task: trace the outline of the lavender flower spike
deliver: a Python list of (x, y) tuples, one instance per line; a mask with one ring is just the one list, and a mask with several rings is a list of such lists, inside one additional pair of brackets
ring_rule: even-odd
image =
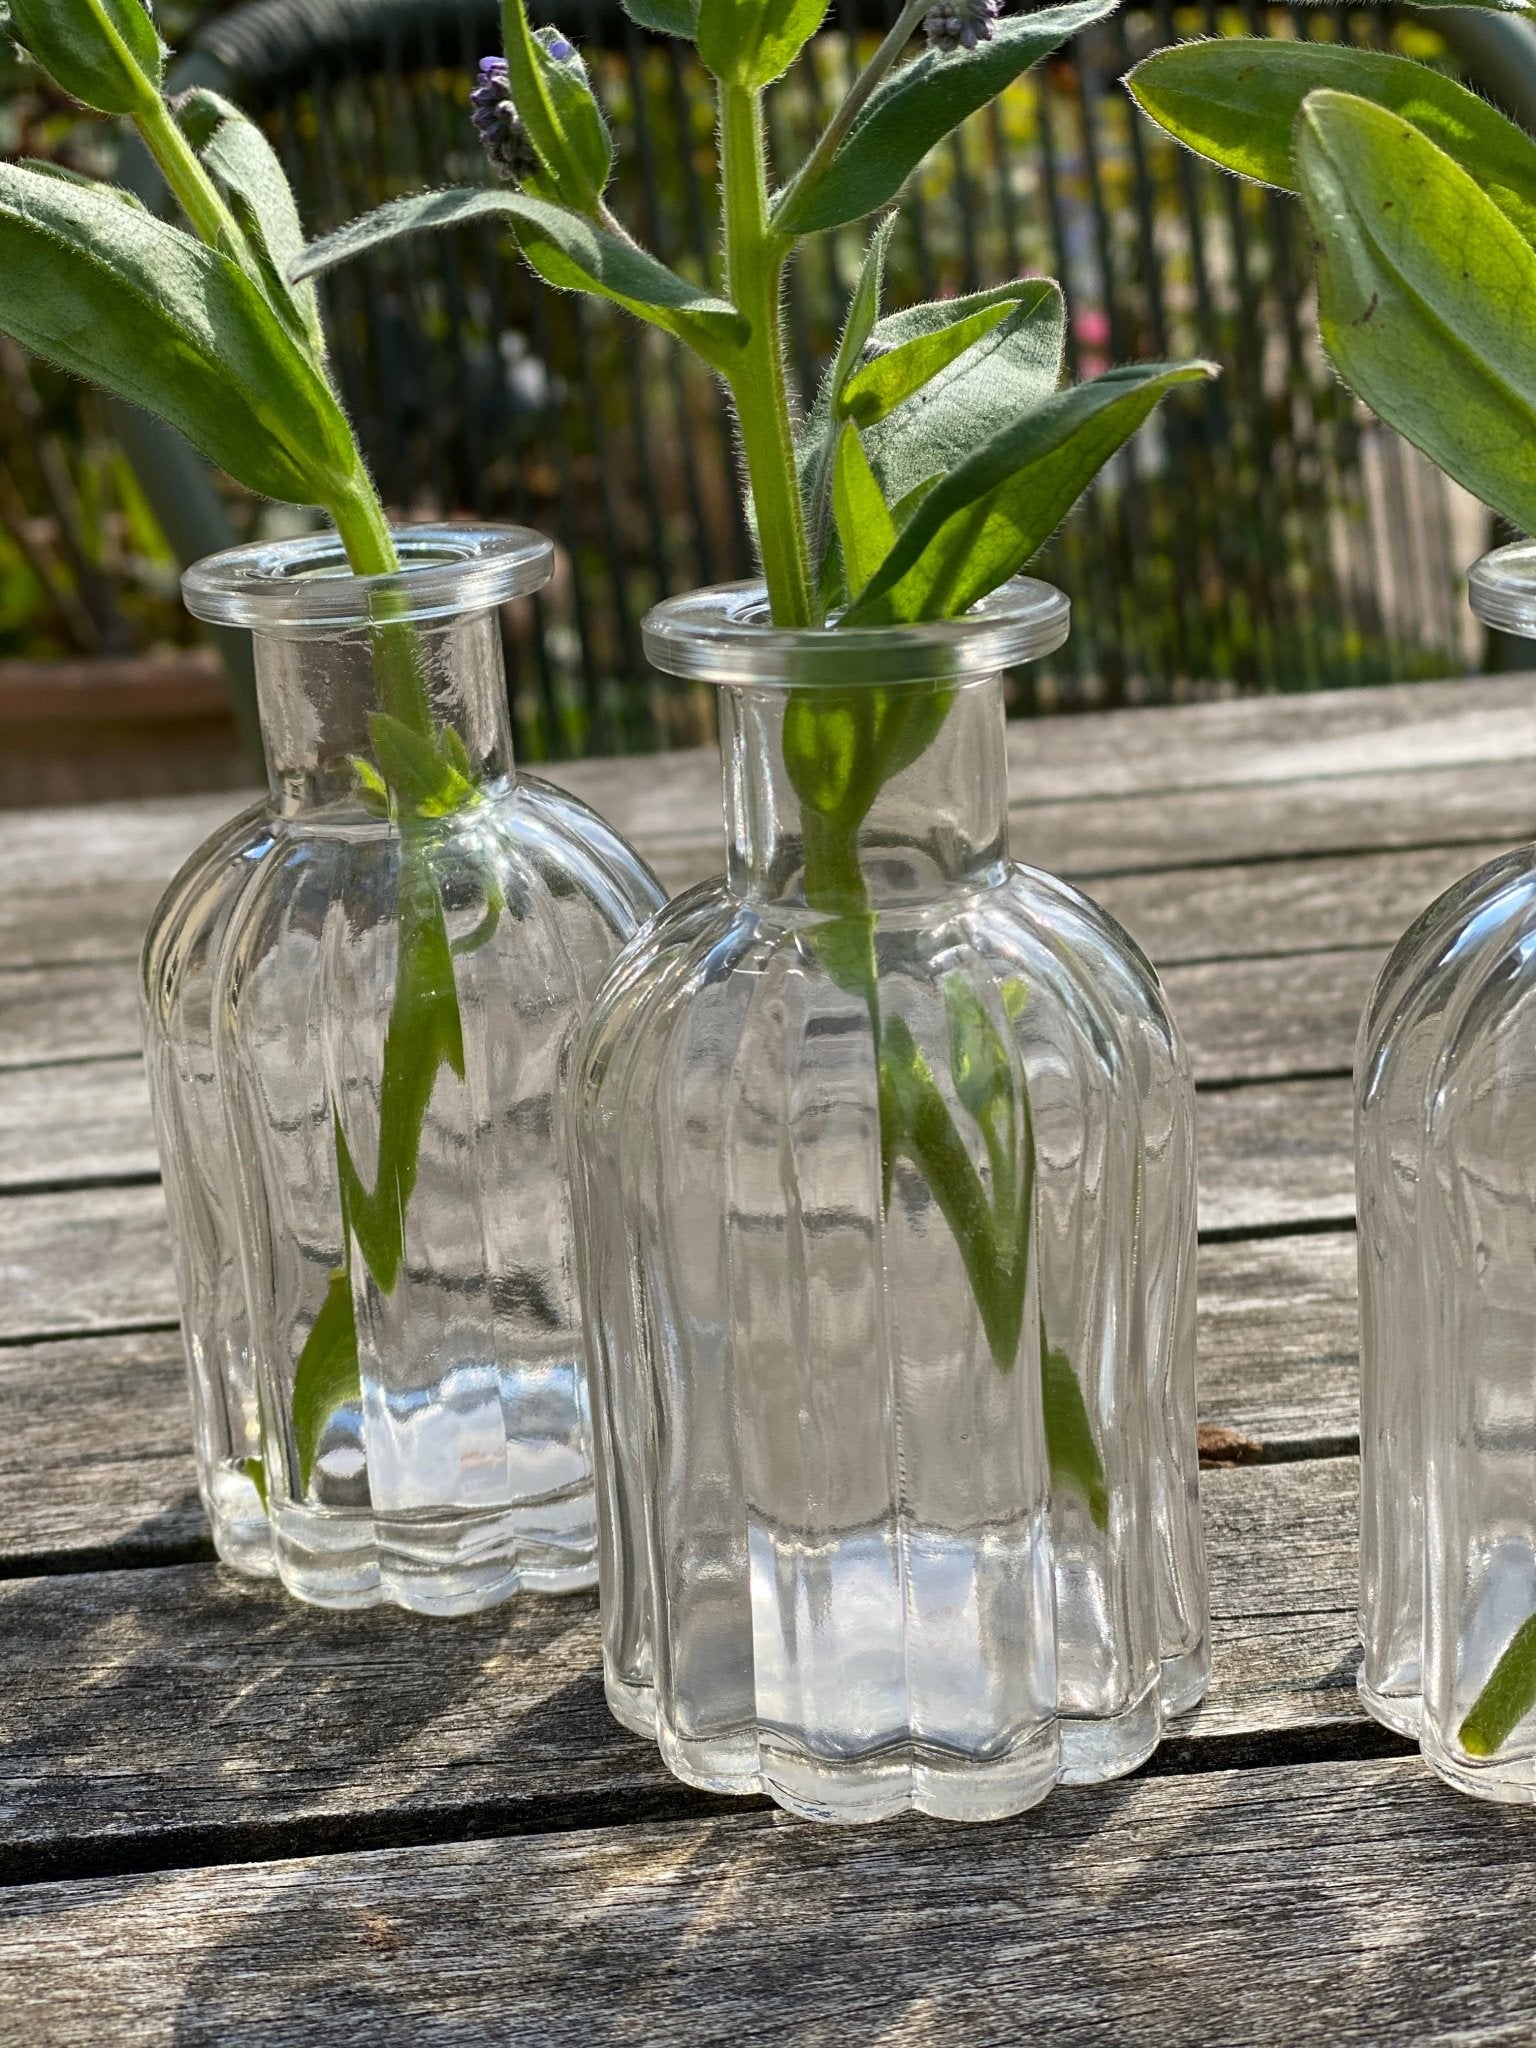
[(969, 51), (992, 39), (1002, 0), (939, 0), (924, 18), (924, 27), (932, 49), (940, 53), (949, 53), (963, 49)]
[(508, 67), (501, 57), (487, 57), (480, 60), (476, 84), (470, 95), (472, 118), (490, 162), (502, 177), (516, 183), (539, 167), (512, 98)]

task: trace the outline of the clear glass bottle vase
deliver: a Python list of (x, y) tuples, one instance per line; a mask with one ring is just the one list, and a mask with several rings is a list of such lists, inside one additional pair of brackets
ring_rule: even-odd
[(400, 532), (398, 575), (354, 578), (333, 535), (236, 550), (196, 565), (184, 585), (196, 616), (253, 631), (271, 794), (197, 853), (162, 900), (143, 950), (144, 1030), (191, 1370), (200, 1484), (221, 1556), (324, 1606), (396, 1603), (430, 1613), (470, 1612), (523, 1588), (556, 1592), (594, 1580), (595, 1528), (589, 1418), (555, 1110), (575, 1029), (614, 956), (664, 896), (640, 860), (585, 805), (513, 770), (498, 607), (548, 579), (551, 545), (523, 529), (443, 527)]
[(1151, 967), (1123, 930), (1071, 887), (1008, 861), (1002, 670), (1065, 639), (1067, 601), (1046, 585), (1019, 578), (957, 622), (875, 631), (777, 632), (757, 585), (711, 590), (660, 607), (645, 624), (653, 663), (721, 686), (729, 873), (675, 901), (626, 951), (588, 1020), (567, 1105), (598, 1452), (606, 1690), (613, 1710), (691, 1784), (727, 1793), (765, 1790), (790, 1810), (831, 1821), (867, 1821), (907, 1808), (978, 1820), (1026, 1808), (1058, 1781), (1089, 1782), (1133, 1769), (1205, 1687), (1209, 1652), (1194, 1443), (1194, 1105), (1185, 1059)]
[[(1378, 1720), (1417, 1739), (1432, 1768), (1459, 1789), (1495, 1800), (1536, 1803), (1536, 847), (1523, 845), (1459, 881), (1413, 923), (1390, 955), (1363, 1016), (1355, 1061), (1362, 1377), (1361, 1700)], [(1536, 639), (1536, 544), (1525, 542), (1490, 553), (1470, 573), (1471, 607), (1488, 626)]]

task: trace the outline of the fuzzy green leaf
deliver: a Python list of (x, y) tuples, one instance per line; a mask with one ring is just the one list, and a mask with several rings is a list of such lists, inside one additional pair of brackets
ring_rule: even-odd
[(1536, 251), (1460, 166), (1403, 118), (1351, 96), (1319, 91), (1307, 98), (1298, 124), (1297, 159), (1301, 188), (1318, 245), (1320, 321), (1327, 350), (1343, 378), (1379, 414), (1479, 498), (1527, 532), (1536, 532), (1536, 355), (1531, 346), (1531, 308), (1536, 305)]
[[(968, 327), (978, 315), (960, 315), (952, 326), (926, 328), (900, 314), (877, 329), (876, 341), (895, 339), (890, 353), (868, 365), (874, 371), (894, 361), (893, 389), (923, 366), (922, 349), (935, 346), (932, 374), (887, 416), (866, 432), (866, 447), (888, 502), (900, 503), (928, 477), (952, 473), (995, 435), (1000, 422), (1014, 423), (1051, 401), (1060, 382), (1065, 313), (1059, 288), (1050, 280), (1030, 280), (1010, 286), (994, 300), (1010, 308), (997, 326), (984, 330), (947, 364), (941, 360), (943, 346), (956, 331)], [(851, 405), (859, 393), (853, 383), (846, 397)], [(984, 318), (993, 307), (977, 309)]]
[(262, 130), (229, 101), (206, 89), (195, 89), (177, 102), (176, 115), (184, 132), (239, 219), (242, 228), (264, 258), (269, 295), (292, 309), (317, 349), (323, 353), (323, 339), (315, 290), (310, 283), (291, 284), (287, 272), (303, 253), (306, 238), (295, 198), (281, 163)]
[[(847, 379), (853, 374), (878, 321), (885, 261), (896, 218), (890, 216), (878, 226), (866, 250), (835, 355), (819, 393), (813, 414), (796, 443), (796, 462), (803, 508), (813, 561), (819, 565), (828, 553), (831, 463), (834, 443), (833, 424)], [(834, 578), (840, 592), (840, 562)]]
[(1009, 304), (999, 301), (932, 334), (920, 337), (865, 364), (844, 387), (838, 409), (839, 415), (861, 426), (873, 426), (920, 389), (974, 343), (1008, 318)]
[(763, 88), (784, 73), (819, 26), (826, 12), (827, 0), (698, 0), (697, 39), (700, 57), (717, 77), (749, 89)]
[(697, 19), (697, 0), (622, 0), (625, 10), (639, 25), (655, 32), (690, 40), (695, 36)]
[(350, 431), (334, 397), (315, 373), (257, 287), (232, 260), (112, 195), (0, 163), (0, 329), (48, 361), (158, 415), (185, 434), (209, 459), (255, 491), (295, 503), (324, 503), (356, 467)]
[(89, 107), (106, 114), (128, 114), (143, 106), (161, 87), (165, 52), (143, 0), (10, 0), (8, 31), (67, 94)]
[(549, 55), (530, 27), (524, 0), (502, 0), (503, 44), (513, 102), (551, 194), (584, 216), (595, 215), (600, 194), (566, 128), (564, 117), (549, 84)]
[(1069, 0), (1066, 4), (1003, 20), (992, 39), (973, 50), (943, 54), (930, 50), (890, 74), (874, 93), (819, 175), (791, 182), (774, 208), (774, 226), (783, 233), (800, 236), (860, 219), (890, 200), (932, 147), (1072, 34), (1113, 12), (1118, 0)]
[(854, 595), (861, 591), (894, 545), (897, 531), (854, 424), (846, 423), (838, 441), (833, 474), (833, 508), (848, 588)]
[(1310, 92), (1329, 89), (1350, 93), (1402, 116), (1460, 164), (1528, 239), (1536, 242), (1536, 142), (1474, 93), (1447, 76), (1410, 59), (1338, 44), (1233, 38), (1187, 44), (1155, 53), (1128, 76), (1127, 86), (1145, 112), (1179, 141), (1229, 171), (1281, 189), (1298, 191), (1294, 152), (1297, 115)]
[(17, 160), (18, 167), (42, 176), (57, 179), (137, 209), (142, 213), (147, 210), (137, 195), (123, 187), (107, 183), (61, 164), (42, 159), (26, 157)]
[(479, 218), (498, 217), (513, 226), (527, 260), (544, 279), (565, 289), (584, 290), (612, 301), (688, 341), (711, 361), (744, 340), (747, 326), (733, 306), (684, 280), (644, 251), (609, 234), (579, 214), (519, 192), (500, 188), (458, 188), (408, 197), (388, 205), (309, 245), (291, 275), (313, 276), (410, 234), (453, 227)]
[(1213, 365), (1199, 362), (1129, 366), (1064, 392), (1002, 430), (925, 496), (878, 574), (842, 623), (865, 625), (957, 616), (1028, 563), (1106, 461), (1142, 423), (1168, 388), (1215, 374)]
[[(591, 86), (583, 59), (566, 38), (553, 28), (543, 27), (533, 33), (543, 80), (571, 150), (594, 193), (602, 193), (611, 175), (614, 149), (607, 123)], [(567, 57), (556, 57), (554, 50), (562, 45), (571, 52)]]

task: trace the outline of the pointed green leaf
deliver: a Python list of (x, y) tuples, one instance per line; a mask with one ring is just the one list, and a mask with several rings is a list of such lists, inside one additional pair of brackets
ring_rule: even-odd
[(67, 94), (89, 107), (107, 114), (130, 114), (160, 90), (165, 52), (143, 0), (9, 0), (9, 31)]
[(945, 975), (943, 985), (950, 1036), (950, 1070), (959, 1101), (980, 1125), (991, 1119), (999, 1102), (1011, 1097), (1015, 1062), (978, 994), (965, 973), (955, 972)]
[(1298, 190), (1294, 153), (1296, 121), (1303, 102), (1312, 91), (1330, 89), (1350, 93), (1401, 115), (1457, 161), (1530, 241), (1536, 241), (1536, 144), (1487, 102), (1446, 75), (1407, 58), (1337, 44), (1232, 38), (1187, 44), (1156, 53), (1130, 73), (1126, 85), (1146, 113), (1182, 143), (1230, 171), (1282, 189)]
[(826, 11), (827, 0), (698, 0), (697, 41), (700, 56), (716, 77), (753, 90), (765, 86), (784, 73), (819, 26)]
[(514, 227), (525, 255), (534, 269), (552, 284), (605, 297), (690, 342), (711, 361), (745, 339), (746, 324), (730, 304), (688, 283), (641, 249), (610, 234), (582, 216), (520, 192), (498, 188), (461, 188), (418, 195), (394, 202), (309, 245), (291, 274), (310, 277), (409, 234), (452, 227), (479, 218), (499, 216)]
[(530, 143), (546, 175), (550, 188), (560, 201), (585, 217), (596, 213), (601, 188), (591, 176), (578, 145), (566, 126), (564, 102), (551, 86), (549, 54), (531, 30), (523, 0), (502, 0), (503, 40), (513, 102)]
[(1412, 124), (1358, 98), (1321, 91), (1308, 97), (1298, 124), (1297, 161), (1302, 191), (1318, 245), (1320, 324), (1329, 354), (1344, 379), (1373, 409), (1479, 498), (1527, 532), (1536, 532), (1536, 360), (1530, 315), (1536, 304), (1536, 252), (1472, 178)]
[(895, 544), (896, 528), (862, 446), (857, 428), (850, 422), (844, 426), (837, 446), (833, 479), (833, 508), (849, 592), (856, 594), (861, 591)]
[(1168, 388), (1215, 374), (1214, 365), (1197, 362), (1173, 365), (1151, 364), (1126, 367), (1057, 395), (1035, 411), (1007, 426), (925, 496), (881, 569), (842, 623), (866, 625), (956, 616), (1023, 567), (1044, 542), (1102, 466), (1144, 420)]
[[(1015, 423), (1053, 399), (1060, 381), (1064, 331), (1064, 308), (1059, 288), (1049, 279), (1011, 287), (1016, 302), (1001, 323), (981, 333), (948, 364), (937, 364), (932, 375), (906, 401), (867, 431), (864, 442), (888, 502), (901, 503), (928, 477), (952, 473), (993, 437), (1000, 422)], [(939, 329), (898, 341), (888, 357), (875, 359), (872, 370), (896, 357), (896, 380), (919, 365), (923, 345), (943, 342), (954, 329)], [(907, 333), (897, 317), (877, 330), (877, 336)], [(963, 328), (971, 323), (963, 317), (956, 325)]]
[(449, 816), (475, 798), (474, 785), (430, 739), (397, 718), (382, 711), (370, 714), (369, 727), (376, 754), (387, 783), (408, 808), (425, 817)]
[(18, 167), (44, 177), (55, 178), (142, 211), (146, 210), (137, 195), (120, 186), (107, 183), (58, 163), (30, 157), (17, 159)]
[[(819, 570), (828, 551), (829, 494), (834, 422), (846, 380), (853, 373), (878, 321), (886, 255), (896, 219), (892, 215), (878, 226), (866, 250), (838, 346), (811, 415), (796, 442), (796, 465), (812, 558)], [(834, 596), (841, 595), (841, 566), (836, 563), (832, 583)]]
[(349, 1275), (342, 1269), (330, 1274), (326, 1295), (297, 1361), (291, 1403), (300, 1493), (307, 1493), (325, 1431), (338, 1410), (361, 1400), (356, 1328)]
[(238, 218), (243, 231), (266, 260), (263, 279), (276, 303), (289, 306), (318, 350), (323, 353), (323, 338), (314, 286), (289, 282), (288, 269), (304, 252), (305, 236), (295, 197), (281, 163), (262, 130), (229, 101), (206, 89), (195, 89), (177, 101), (176, 112), (179, 124)]
[(114, 196), (0, 163), (0, 328), (39, 356), (168, 420), (215, 463), (255, 491), (294, 503), (322, 503), (356, 468), (351, 433), (337, 403), (256, 287), (232, 260)]
[(1067, 1352), (1050, 1344), (1042, 1328), (1042, 1407), (1052, 1487), (1075, 1495), (1083, 1501), (1096, 1527), (1107, 1528), (1109, 1505), (1106, 1478), (1082, 1390)]
[(692, 40), (696, 32), (697, 14), (697, 0), (623, 0), (625, 10), (639, 25), (655, 32)]
[(865, 364), (843, 389), (839, 415), (865, 427), (874, 426), (920, 389), (965, 350), (1009, 317), (1009, 304), (998, 302), (933, 334), (922, 336)]
[(386, 1033), (380, 1097), (376, 1181), (370, 1192), (357, 1171), (334, 1108), (333, 1125), (344, 1216), (373, 1278), (385, 1294), (394, 1290), (404, 1255), (406, 1217), (418, 1174), (423, 1126), (441, 1067), (464, 1079), (465, 1059), (453, 958), (436, 881), (426, 848), (407, 839), (397, 912), (398, 944), (395, 987)]
[(1118, 0), (1070, 0), (1065, 4), (1002, 20), (992, 39), (973, 50), (943, 54), (930, 50), (890, 74), (874, 93), (819, 175), (791, 182), (774, 208), (774, 227), (788, 235), (804, 235), (859, 219), (891, 200), (931, 147), (1074, 33), (1113, 12)]
[(571, 149), (594, 193), (601, 193), (609, 181), (613, 159), (613, 144), (607, 123), (593, 91), (583, 59), (568, 38), (552, 27), (542, 27), (533, 34), (544, 82)]

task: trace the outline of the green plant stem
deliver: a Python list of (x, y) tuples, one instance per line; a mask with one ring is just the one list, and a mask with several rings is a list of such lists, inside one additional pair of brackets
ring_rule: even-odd
[(932, 4), (932, 0), (908, 0), (902, 12), (849, 89), (813, 149), (775, 205), (787, 203), (791, 193), (799, 193), (816, 182), (837, 151), (879, 83), (892, 68)]
[(151, 89), (132, 119), (179, 205), (201, 240), (232, 255), (241, 255), (246, 247), (240, 227), (158, 91)]
[(794, 628), (817, 624), (803, 515), (795, 466), (794, 437), (785, 367), (780, 298), (782, 275), (791, 244), (769, 226), (762, 94), (758, 91), (723, 82), (719, 93), (727, 292), (749, 326), (749, 337), (728, 374), (757, 522), (762, 563), (775, 625)]
[(1495, 1755), (1516, 1728), (1536, 1707), (1536, 1615), (1521, 1625), (1499, 1659), (1457, 1733), (1462, 1749), (1470, 1756), (1485, 1758)]

